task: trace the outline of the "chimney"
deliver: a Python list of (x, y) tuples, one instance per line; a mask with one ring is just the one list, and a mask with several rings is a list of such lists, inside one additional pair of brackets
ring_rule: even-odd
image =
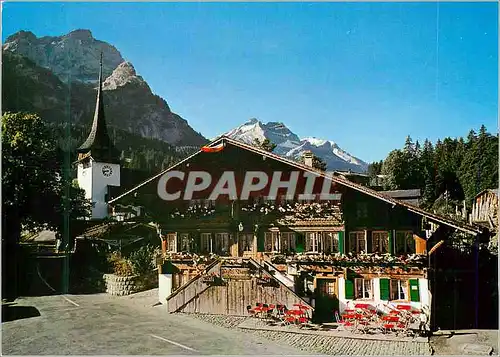
[(310, 151), (305, 151), (303, 154), (304, 160), (304, 164), (312, 168), (313, 166), (313, 153)]

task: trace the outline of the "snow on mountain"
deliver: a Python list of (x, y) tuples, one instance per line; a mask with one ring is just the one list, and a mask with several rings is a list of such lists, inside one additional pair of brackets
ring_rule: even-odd
[(368, 164), (340, 148), (335, 142), (312, 137), (308, 137), (301, 139), (281, 122), (270, 122), (265, 124), (256, 119), (251, 120), (228, 132), (224, 135), (249, 144), (253, 144), (256, 138), (261, 141), (267, 138), (273, 143), (277, 145), (274, 151), (276, 154), (293, 159), (300, 159), (305, 151), (311, 150), (314, 155), (321, 158), (326, 162), (328, 170), (334, 170), (343, 171), (350, 170), (354, 172), (367, 172)]

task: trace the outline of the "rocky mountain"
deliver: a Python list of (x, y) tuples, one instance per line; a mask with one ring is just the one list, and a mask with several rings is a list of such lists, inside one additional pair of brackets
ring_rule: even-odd
[[(172, 112), (166, 101), (153, 93), (146, 81), (138, 75), (132, 64), (124, 60), (119, 51), (111, 45), (95, 39), (89, 30), (75, 30), (66, 35), (57, 37), (49, 36), (38, 38), (31, 32), (21, 31), (7, 38), (3, 46), (3, 83), (8, 93), (3, 92), (4, 98), (2, 105), (4, 110), (27, 110), (37, 112), (49, 121), (78, 123), (90, 127), (94, 109), (101, 51), (103, 62), (103, 75), (106, 79), (103, 86), (107, 120), (110, 127), (120, 128), (147, 138), (157, 139), (178, 146), (197, 146), (205, 144), (208, 140), (191, 128), (185, 119)], [(71, 113), (68, 118), (68, 109)]]
[(300, 138), (294, 133), (289, 130), (283, 123), (277, 122), (270, 122), (265, 124), (256, 119), (251, 120), (228, 132), (226, 135), (232, 138), (252, 145), (255, 139), (261, 141), (267, 138), (273, 143), (277, 145), (274, 152), (279, 155), (293, 159), (300, 159), (305, 151), (312, 151), (314, 155), (321, 158), (326, 162), (328, 170), (334, 170), (345, 171), (350, 170), (354, 172), (366, 172), (368, 167), (367, 163), (350, 154), (339, 147), (335, 142), (311, 137)]
[(21, 31), (10, 36), (6, 40), (2, 50), (18, 54), (29, 58), (39, 66), (44, 68), (49, 69), (63, 81), (72, 81), (96, 83), (99, 70), (100, 53), (103, 52), (103, 73), (104, 77), (109, 76), (118, 65), (124, 61), (119, 51), (113, 46), (93, 38), (92, 33), (88, 30), (75, 30), (65, 35), (56, 37), (48, 36), (37, 38), (31, 31)]

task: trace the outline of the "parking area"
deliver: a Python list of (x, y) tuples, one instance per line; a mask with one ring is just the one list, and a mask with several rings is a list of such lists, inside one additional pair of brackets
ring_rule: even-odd
[(2, 354), (31, 355), (47, 354), (54, 355), (117, 355), (121, 354), (136, 355), (205, 355), (216, 354), (251, 355), (255, 354), (282, 355), (303, 355), (307, 353), (289, 345), (271, 341), (234, 329), (228, 329), (187, 316), (167, 313), (162, 305), (152, 307), (156, 297), (144, 295), (137, 297), (114, 297), (103, 294), (94, 295), (74, 295), (19, 298), (15, 304), (6, 308), (8, 319), (4, 319), (2, 325)]
[(124, 297), (111, 296), (106, 294), (29, 297), (17, 299), (15, 304), (3, 310), (2, 337), (2, 354), (15, 355), (218, 355), (379, 355), (431, 355), (431, 349), (427, 343), (366, 340), (325, 336), (306, 336), (291, 332), (251, 330), (242, 328), (249, 318), (217, 315), (169, 314), (163, 305), (152, 306), (158, 301), (157, 289)]

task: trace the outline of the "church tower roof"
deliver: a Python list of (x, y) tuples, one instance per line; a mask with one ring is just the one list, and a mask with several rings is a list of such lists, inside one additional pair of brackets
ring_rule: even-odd
[(95, 160), (100, 162), (117, 163), (119, 162), (120, 153), (116, 148), (110, 138), (107, 129), (105, 117), (103, 95), (102, 85), (103, 81), (102, 74), (102, 52), (101, 54), (100, 61), (99, 84), (93, 123), (90, 133), (85, 141), (77, 150), (79, 154), (79, 160), (90, 155)]

